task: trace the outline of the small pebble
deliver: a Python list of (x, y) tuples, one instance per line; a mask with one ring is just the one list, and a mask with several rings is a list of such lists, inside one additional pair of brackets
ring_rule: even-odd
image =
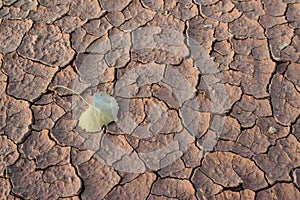
[(163, 12), (164, 15), (169, 15), (170, 13), (170, 11), (168, 10), (164, 10), (164, 14)]
[(186, 9), (188, 9), (192, 6), (191, 5), (190, 3), (186, 3), (185, 6)]

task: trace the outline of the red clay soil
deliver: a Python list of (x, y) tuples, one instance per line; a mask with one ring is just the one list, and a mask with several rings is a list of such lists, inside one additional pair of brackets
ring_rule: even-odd
[[(155, 0), (0, 0), (0, 199), (43, 199), (96, 200), (105, 199), (144, 200), (187, 199), (293, 200), (300, 198), (300, 0)], [(87, 132), (78, 125), (78, 120), (88, 106), (77, 95), (66, 89), (51, 89), (57, 85), (62, 85), (75, 91), (90, 103), (94, 93), (102, 91), (114, 97), (119, 104), (118, 121), (112, 122), (97, 132)]]

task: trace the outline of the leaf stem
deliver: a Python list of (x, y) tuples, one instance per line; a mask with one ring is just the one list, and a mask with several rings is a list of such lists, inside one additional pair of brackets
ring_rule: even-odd
[(53, 87), (48, 89), (55, 92), (56, 92), (57, 87), (58, 88), (62, 88), (69, 91), (78, 96), (82, 99), (83, 102), (90, 106), (95, 107), (88, 102), (77, 92), (65, 86), (61, 85), (56, 85)]

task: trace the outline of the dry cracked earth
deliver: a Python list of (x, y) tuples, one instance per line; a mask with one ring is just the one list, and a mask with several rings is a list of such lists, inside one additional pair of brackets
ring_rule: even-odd
[[(126, 200), (201, 199), (267, 199), (292, 200), (300, 199), (300, 5), (300, 0), (114, 0), (0, 0), (0, 195), (0, 199), (122, 199)], [(70, 91), (60, 88), (53, 92), (52, 86), (63, 85), (81, 94), (87, 101), (91, 102), (93, 93), (103, 91), (115, 97), (120, 107), (119, 121), (111, 123), (96, 133), (85, 132), (78, 125), (78, 118), (87, 107), (79, 97)]]

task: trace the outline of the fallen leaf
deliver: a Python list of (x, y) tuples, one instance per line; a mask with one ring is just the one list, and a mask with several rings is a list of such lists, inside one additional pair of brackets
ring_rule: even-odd
[(93, 103), (89, 105), (88, 109), (83, 113), (79, 119), (79, 123), (78, 125), (83, 129), (88, 132), (93, 132), (100, 131), (103, 126), (108, 124), (113, 121), (118, 121), (117, 115), (118, 113), (119, 107), (115, 99), (111, 96), (105, 93), (101, 92), (93, 94)]
[(277, 132), (277, 129), (276, 128), (271, 126), (270, 128), (269, 126), (268, 132), (271, 134), (273, 134)]

